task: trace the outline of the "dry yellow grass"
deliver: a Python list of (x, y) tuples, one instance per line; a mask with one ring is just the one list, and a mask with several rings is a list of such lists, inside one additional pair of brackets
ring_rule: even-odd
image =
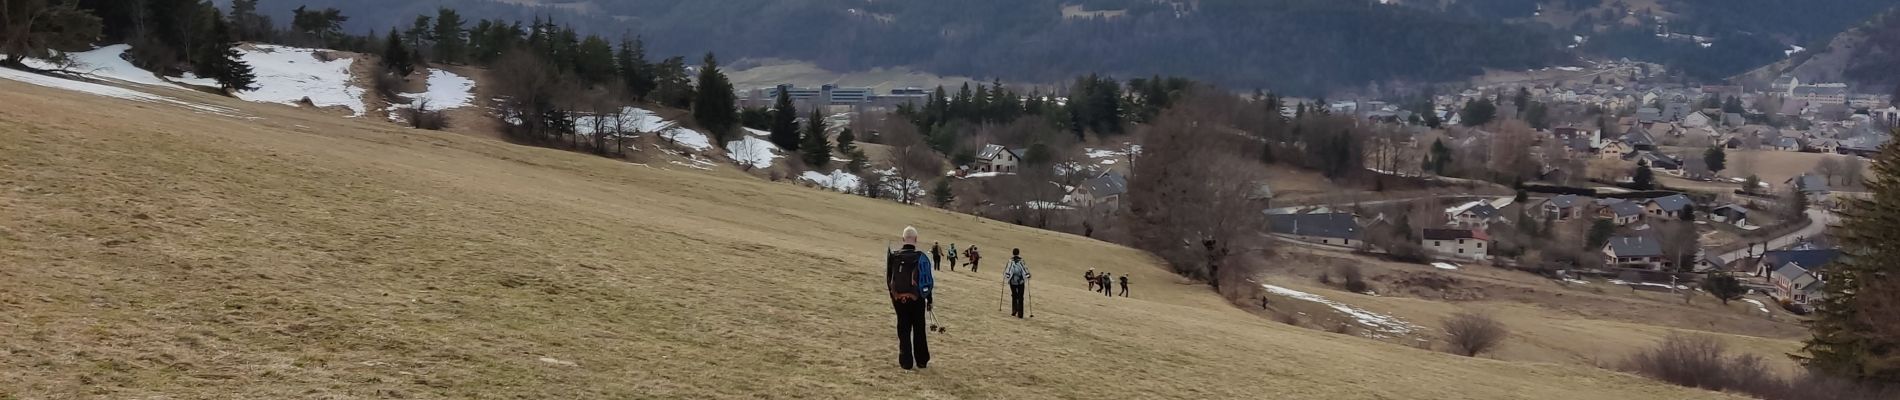
[[(0, 81), (0, 226), (0, 397), (31, 398), (1253, 398), (1605, 399), (1725, 397), (1587, 367), (1465, 358), (1289, 327), (1234, 309), (1197, 285), (1180, 285), (1143, 253), (1075, 236), (1031, 230), (965, 216), (759, 181), (732, 171), (670, 170), (557, 151), (187, 94), (189, 99), (237, 107), (262, 119), (248, 121)], [(935, 361), (927, 372), (903, 373), (895, 367), (891, 310), (882, 290), (878, 251), (905, 224), (917, 225), (929, 240), (982, 245), (990, 260), (981, 274), (943, 272), (939, 278), (942, 319), (952, 331), (932, 337)], [(1036, 274), (1031, 320), (1008, 319), (994, 307), (1002, 256), (1009, 247), (1024, 247)], [(1083, 291), (1078, 277), (1089, 266), (1133, 277), (1134, 299), (1110, 299)]]
[[(1723, 338), (1737, 351), (1759, 354), (1781, 373), (1790, 373), (1797, 367), (1787, 355), (1797, 351), (1805, 332), (1794, 315), (1777, 310), (1764, 315), (1756, 306), (1739, 300), (1727, 305), (1703, 294), (1686, 305), (1679, 294), (1633, 290), (1599, 281), (1587, 284), (1562, 284), (1530, 274), (1477, 265), (1466, 265), (1454, 271), (1301, 248), (1288, 248), (1275, 264), (1285, 266), (1269, 274), (1268, 283), (1303, 291), (1434, 329), (1393, 342), (1411, 344), (1421, 336), (1436, 340), (1443, 334), (1436, 328), (1443, 319), (1462, 310), (1488, 313), (1511, 329), (1511, 335), (1497, 352), (1486, 356), (1504, 360), (1564, 363), (1588, 366), (1613, 365), (1673, 332), (1708, 334)], [(1314, 279), (1320, 273), (1343, 263), (1360, 265), (1380, 296), (1357, 295), (1322, 286)], [(1441, 276), (1458, 280), (1450, 291), (1430, 290), (1429, 294), (1450, 293), (1459, 301), (1416, 294), (1393, 282), (1402, 277)], [(1314, 315), (1328, 314), (1325, 310), (1291, 301), (1279, 301), (1279, 307), (1289, 307)]]

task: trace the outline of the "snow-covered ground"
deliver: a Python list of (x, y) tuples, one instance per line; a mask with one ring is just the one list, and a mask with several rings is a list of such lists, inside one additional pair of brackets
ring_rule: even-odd
[[(181, 88), (160, 79), (152, 72), (139, 68), (122, 58), (123, 54), (130, 49), (130, 45), (118, 44), (103, 47), (89, 51), (67, 54), (74, 64), (70, 69), (93, 77), (146, 85), (163, 86), (174, 88)], [(210, 83), (215, 87), (215, 82)]]
[(679, 146), (696, 151), (704, 151), (712, 148), (711, 139), (706, 135), (694, 130), (679, 128), (674, 128), (661, 132), (660, 136), (665, 139)]
[(1689, 287), (1680, 285), (1672, 287), (1672, 286), (1666, 284), (1646, 282), (1629, 282), (1617, 279), (1611, 279), (1607, 282), (1614, 285), (1645, 286), (1654, 287), (1666, 289), (1685, 290), (1691, 289)]
[(1743, 299), (1743, 301), (1750, 303), (1758, 308), (1761, 312), (1766, 313), (1770, 312), (1764, 303), (1754, 299), (1747, 299)]
[(317, 50), (282, 46), (259, 44), (253, 49), (241, 49), (241, 58), (252, 67), (256, 75), (257, 90), (237, 92), (237, 97), (249, 101), (296, 105), (307, 97), (317, 107), (341, 106), (350, 109), (355, 117), (362, 115), (367, 109), (363, 101), (364, 89), (353, 84), (350, 69), (353, 58), (338, 58), (325, 62), (316, 57)]
[[(1322, 296), (1268, 284), (1264, 284), (1263, 287), (1271, 293), (1282, 296), (1318, 303), (1329, 307), (1351, 318), (1375, 331), (1392, 334), (1406, 334), (1421, 328), (1416, 325), (1395, 317), (1376, 313), (1326, 298)], [(1383, 337), (1375, 332), (1374, 337)]]
[(0, 67), (0, 79), (6, 79), (39, 86), (66, 90), (102, 96), (143, 102), (171, 104), (201, 112), (233, 117), (246, 117), (241, 113), (229, 108), (206, 104), (188, 102), (169, 97), (152, 94), (130, 89), (84, 81), (60, 78)]
[(1031, 209), (1042, 210), (1072, 210), (1075, 208), (1055, 202), (1034, 201), (1031, 201), (1024, 204)]
[(739, 140), (727, 142), (727, 156), (739, 165), (757, 168), (770, 168), (775, 159), (780, 157), (777, 146), (770, 142), (753, 135), (745, 135)]
[(861, 179), (857, 176), (849, 173), (843, 170), (834, 170), (829, 174), (825, 174), (814, 171), (806, 171), (801, 174), (799, 179), (811, 182), (834, 191), (849, 193), (857, 191), (861, 184)]
[(1435, 262), (1430, 264), (1435, 268), (1445, 270), (1458, 270), (1459, 268), (1457, 265), (1443, 262)]
[(1793, 54), (1805, 51), (1804, 47), (1796, 45), (1791, 45), (1791, 48), (1787, 50), (1784, 50), (1784, 56), (1792, 56)]
[(430, 110), (444, 110), (465, 107), (472, 105), (473, 101), (475, 82), (471, 79), (444, 70), (430, 68), (427, 74), (426, 91), (422, 93), (406, 93), (401, 95), (416, 101), (426, 101)]

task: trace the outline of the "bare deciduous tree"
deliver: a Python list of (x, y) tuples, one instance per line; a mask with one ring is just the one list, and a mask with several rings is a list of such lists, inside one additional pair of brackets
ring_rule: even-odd
[(1253, 240), (1265, 227), (1266, 199), (1261, 195), (1265, 177), (1257, 163), (1244, 157), (1242, 151), (1250, 146), (1236, 146), (1235, 143), (1250, 143), (1248, 136), (1230, 134), (1220, 125), (1223, 120), (1195, 112), (1192, 106), (1167, 111), (1142, 129), (1143, 145), (1142, 156), (1134, 163), (1129, 183), (1127, 222), (1135, 247), (1147, 249), (1168, 261), (1177, 273), (1191, 277), (1205, 279), (1219, 286), (1218, 280), (1247, 277), (1241, 268), (1219, 269), (1220, 264), (1235, 265), (1228, 257), (1253, 250)]
[(922, 182), (941, 176), (943, 169), (943, 161), (928, 145), (922, 136), (906, 124), (890, 124), (882, 133), (885, 143), (890, 145), (891, 149), (886, 162), (894, 168), (897, 180), (892, 187), (894, 198), (904, 203), (911, 204), (916, 202), (922, 191)]

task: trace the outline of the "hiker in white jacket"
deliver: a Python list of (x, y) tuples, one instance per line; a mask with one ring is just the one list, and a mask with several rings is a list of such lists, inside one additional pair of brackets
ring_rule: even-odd
[(1020, 256), (1020, 249), (1013, 249), (1011, 259), (1007, 266), (1003, 276), (1011, 291), (1012, 316), (1023, 318), (1025, 314), (1024, 298), (1026, 281), (1032, 276)]

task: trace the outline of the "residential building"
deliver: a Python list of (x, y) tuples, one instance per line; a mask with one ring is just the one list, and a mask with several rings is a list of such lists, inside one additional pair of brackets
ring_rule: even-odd
[(1789, 137), (1780, 137), (1776, 138), (1770, 139), (1769, 146), (1773, 150), (1795, 152), (1800, 151), (1802, 147), (1801, 143), (1798, 139)]
[(1714, 119), (1699, 110), (1695, 112), (1692, 112), (1683, 119), (1682, 126), (1688, 128), (1703, 128), (1711, 126)]
[(1662, 244), (1660, 240), (1639, 235), (1637, 236), (1619, 236), (1611, 238), (1602, 250), (1606, 258), (1606, 265), (1624, 268), (1636, 268), (1654, 270), (1661, 270), (1667, 265), (1662, 249)]
[(1598, 158), (1611, 160), (1620, 159), (1632, 151), (1634, 151), (1633, 147), (1621, 141), (1609, 141), (1602, 146), (1598, 151)]
[(1698, 260), (1693, 271), (1696, 272), (1722, 271), (1727, 270), (1731, 265), (1730, 260), (1725, 259), (1719, 254), (1710, 253), (1706, 254)]
[(1838, 249), (1807, 249), (1805, 250), (1782, 250), (1766, 252), (1758, 261), (1755, 272), (1759, 275), (1765, 275), (1775, 288), (1773, 297), (1797, 306), (1808, 306), (1825, 297), (1823, 290), (1827, 275), (1828, 267), (1841, 255)]
[(1747, 218), (1749, 210), (1739, 205), (1733, 204), (1728, 204), (1712, 208), (1707, 216), (1710, 221), (1721, 223), (1727, 223), (1738, 226), (1743, 226), (1747, 224)]
[(1886, 126), (1895, 127), (1900, 127), (1900, 106), (1890, 106), (1883, 109), (1870, 109), (1869, 114), (1872, 119), (1882, 123)]
[(1644, 213), (1643, 207), (1635, 202), (1618, 199), (1609, 199), (1613, 201), (1603, 204), (1603, 207), (1598, 210), (1598, 217), (1610, 220), (1616, 225), (1620, 226), (1632, 224), (1640, 221)]
[(1354, 246), (1361, 243), (1362, 228), (1358, 224), (1354, 216), (1348, 213), (1306, 213), (1304, 214), (1276, 214), (1268, 215), (1270, 229), (1272, 233), (1307, 242), (1327, 245)]
[(1795, 88), (1792, 92), (1791, 98), (1807, 102), (1811, 104), (1834, 105), (1845, 105), (1847, 101), (1847, 89), (1845, 84), (1839, 83), (1829, 83), (1827, 84), (1805, 85)]
[(1839, 249), (1819, 248), (1806, 248), (1808, 249), (1785, 250), (1773, 250), (1764, 252), (1757, 260), (1752, 272), (1755, 276), (1769, 276), (1774, 271), (1789, 264), (1798, 265), (1818, 276), (1823, 275), (1825, 267), (1840, 257), (1841, 253)]
[(1459, 227), (1485, 229), (1493, 222), (1503, 222), (1504, 220), (1500, 214), (1499, 209), (1489, 202), (1478, 200), (1455, 207), (1446, 210), (1447, 218), (1451, 221), (1450, 225)]
[(1731, 128), (1744, 126), (1747, 122), (1745, 117), (1739, 113), (1723, 113), (1721, 121), (1723, 125)]
[(1109, 171), (1097, 177), (1083, 182), (1079, 185), (1066, 197), (1072, 205), (1080, 207), (1095, 207), (1107, 211), (1113, 211), (1119, 208), (1120, 197), (1127, 192), (1127, 181), (1123, 176), (1113, 171)]
[(1576, 195), (1568, 194), (1553, 197), (1545, 201), (1541, 207), (1543, 214), (1546, 218), (1554, 218), (1560, 220), (1565, 220), (1581, 217), (1583, 208), (1587, 201), (1587, 199)]
[(1790, 185), (1808, 197), (1810, 201), (1817, 202), (1824, 199), (1830, 194), (1831, 190), (1825, 178), (1814, 174), (1804, 174), (1789, 179), (1783, 184)]
[(1810, 140), (1803, 146), (1803, 151), (1825, 153), (1837, 153), (1839, 150), (1839, 141), (1832, 139), (1821, 138)]
[(1421, 245), (1427, 250), (1441, 257), (1480, 261), (1484, 260), (1488, 251), (1490, 240), (1484, 231), (1475, 229), (1424, 229), (1422, 234)]
[(1791, 94), (1793, 90), (1801, 85), (1800, 80), (1792, 75), (1782, 75), (1770, 84), (1771, 91), (1778, 94), (1787, 95)]
[(1647, 129), (1633, 129), (1621, 137), (1621, 141), (1628, 145), (1635, 150), (1654, 150), (1656, 145), (1656, 141)]
[(989, 144), (984, 146), (977, 156), (977, 169), (982, 172), (1015, 172), (1017, 167), (1021, 160), (1021, 153), (1011, 149), (1007, 149), (1000, 145), (994, 144)]
[(1652, 216), (1668, 219), (1680, 219), (1684, 210), (1693, 205), (1693, 201), (1685, 195), (1679, 194), (1672, 195), (1644, 200), (1644, 211), (1648, 214)]

